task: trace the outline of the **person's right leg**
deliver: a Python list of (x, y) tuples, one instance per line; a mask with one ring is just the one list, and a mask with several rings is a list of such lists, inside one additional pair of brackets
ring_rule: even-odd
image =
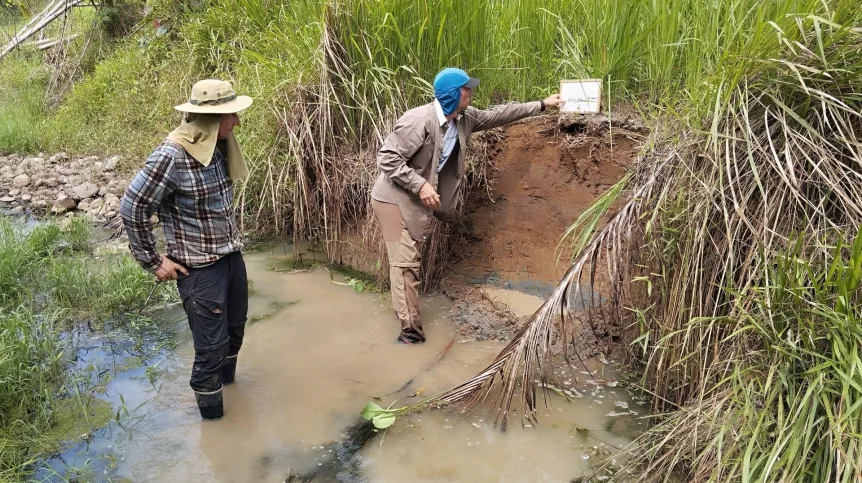
[(229, 349), (229, 340), (225, 312), (228, 282), (228, 260), (223, 258), (215, 263), (206, 267), (189, 269), (189, 275), (178, 278), (177, 285), (189, 322), (192, 333), (195, 355), (190, 381), (201, 415), (205, 419), (220, 419), (223, 413), (222, 378), (222, 366)]
[(424, 342), (425, 338), (419, 310), (419, 273), (421, 262), (418, 243), (411, 238), (407, 230), (398, 205), (372, 200), (372, 207), (381, 229), (386, 246), (390, 269), (390, 281), (393, 307), (401, 325), (401, 332), (398, 341), (408, 343)]

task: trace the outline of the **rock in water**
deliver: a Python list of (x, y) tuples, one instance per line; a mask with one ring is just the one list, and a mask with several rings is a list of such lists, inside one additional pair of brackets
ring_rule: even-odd
[(345, 430), (343, 439), (329, 444), (322, 448), (324, 454), (330, 455), (317, 463), (318, 467), (306, 473), (295, 475), (291, 474), (285, 477), (285, 483), (331, 482), (335, 481), (349, 483), (367, 483), (367, 479), (361, 475), (361, 461), (358, 455), (359, 451), (372, 439), (379, 434), (371, 421), (360, 419)]
[(21, 215), (25, 213), (25, 210), (23, 206), (17, 206), (13, 208), (7, 213), (10, 215)]

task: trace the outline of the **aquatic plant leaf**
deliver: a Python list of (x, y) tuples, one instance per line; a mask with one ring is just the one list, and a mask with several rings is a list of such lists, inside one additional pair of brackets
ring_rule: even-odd
[(382, 414), (384, 414), (387, 412), (382, 407), (377, 404), (373, 402), (369, 402), (363, 409), (360, 414), (363, 419), (370, 420)]
[(353, 278), (348, 283), (349, 287), (350, 285), (355, 290), (360, 293), (364, 291), (365, 287), (365, 283), (361, 280)]
[(372, 422), (375, 427), (379, 429), (384, 429), (390, 426), (395, 423), (396, 418), (395, 414), (391, 413), (385, 413), (380, 415), (373, 418)]

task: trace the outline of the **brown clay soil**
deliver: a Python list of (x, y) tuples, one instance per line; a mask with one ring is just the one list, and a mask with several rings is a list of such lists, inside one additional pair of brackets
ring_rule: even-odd
[[(508, 126), (502, 137), (491, 146), (490, 192), (474, 190), (465, 204), (465, 227), (459, 237), (454, 256), (441, 284), (443, 291), (457, 300), (453, 317), (466, 332), (480, 339), (507, 339), (526, 317), (517, 317), (489, 299), (481, 288), (491, 286), (513, 290), (546, 298), (568, 270), (571, 254), (570, 241), (559, 242), (565, 231), (594, 200), (622, 177), (637, 154), (638, 140), (644, 130), (632, 117), (614, 118), (613, 138), (607, 128), (607, 117), (580, 119), (537, 118)], [(599, 293), (606, 293), (606, 284), (599, 279), (593, 289)]]

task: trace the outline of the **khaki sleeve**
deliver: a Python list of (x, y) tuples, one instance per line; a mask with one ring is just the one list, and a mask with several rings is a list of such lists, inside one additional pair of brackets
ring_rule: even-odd
[(412, 193), (417, 194), (426, 181), (406, 163), (419, 151), (425, 141), (426, 136), (424, 124), (415, 120), (410, 120), (403, 117), (396, 124), (395, 128), (386, 138), (377, 155), (377, 162), (380, 169), (385, 175), (395, 183)]
[(541, 103), (538, 101), (525, 103), (511, 103), (494, 107), (486, 110), (477, 109), (471, 106), (465, 111), (465, 117), (471, 124), (471, 132), (480, 131), (502, 126), (515, 121), (541, 113)]

